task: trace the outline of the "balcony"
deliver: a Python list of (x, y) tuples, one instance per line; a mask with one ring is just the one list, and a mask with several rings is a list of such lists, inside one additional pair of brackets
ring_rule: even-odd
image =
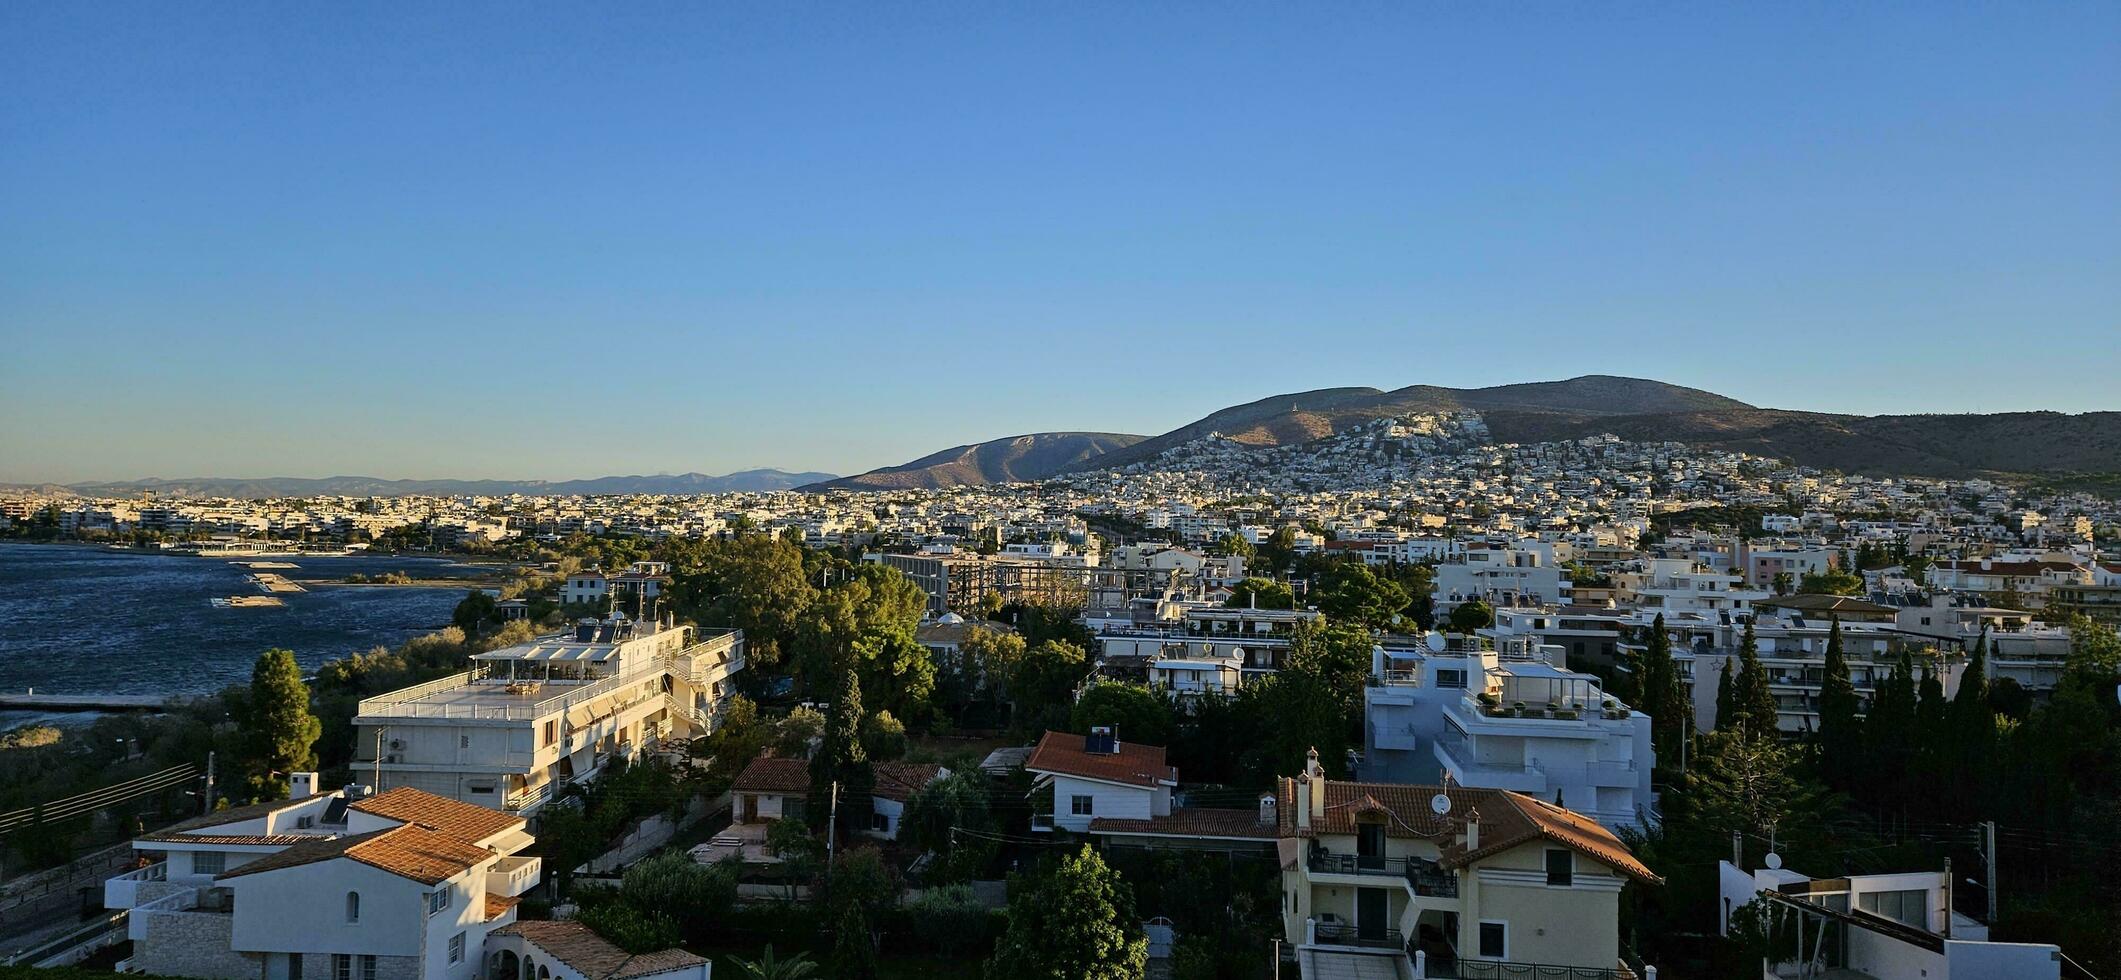
[(505, 898), (520, 896), (535, 887), (541, 879), (542, 859), (536, 856), (512, 856), (499, 859), (486, 876), (486, 892)]
[(1375, 748), (1385, 750), (1413, 750), (1419, 747), (1415, 728), (1412, 723), (1398, 723), (1379, 721), (1371, 725), (1372, 743)]
[(163, 861), (105, 880), (104, 907), (108, 909), (129, 909), (136, 906), (144, 885), (148, 886), (145, 890), (151, 894), (158, 890), (151, 884), (167, 882), (167, 862)]
[(553, 782), (547, 781), (512, 792), (504, 799), (504, 809), (509, 812), (521, 812), (535, 808), (551, 798), (555, 787)]
[(1320, 850), (1312, 852), (1308, 860), (1309, 870), (1314, 873), (1399, 877), (1417, 896), (1454, 899), (1458, 897), (1458, 881), (1456, 876), (1442, 870), (1436, 863), (1417, 857), (1392, 858), (1378, 855), (1353, 855)]
[(1459, 881), (1456, 875), (1442, 870), (1436, 863), (1409, 856), (1404, 863), (1404, 873), (1407, 882), (1417, 896), (1426, 897), (1455, 899), (1459, 897)]
[(1366, 929), (1342, 923), (1314, 922), (1310, 924), (1310, 945), (1321, 945), (1402, 950), (1406, 947), (1404, 937), (1397, 928)]

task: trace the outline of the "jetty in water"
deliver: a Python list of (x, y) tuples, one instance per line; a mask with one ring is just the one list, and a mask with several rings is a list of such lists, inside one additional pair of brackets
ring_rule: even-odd
[(156, 695), (40, 694), (33, 691), (26, 693), (0, 693), (0, 711), (91, 712), (142, 711), (163, 711), (170, 705), (170, 699)]

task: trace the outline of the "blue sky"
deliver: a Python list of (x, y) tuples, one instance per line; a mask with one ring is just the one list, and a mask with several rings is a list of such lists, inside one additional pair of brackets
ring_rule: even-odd
[(204, 5), (10, 2), (0, 16), (0, 481), (211, 475), (547, 477), (771, 466), (853, 472), (964, 442), (1054, 428), (1158, 433), (1231, 403), (1324, 385), (1479, 385), (1607, 372), (1654, 377), (1770, 406), (1868, 413), (2121, 408), (2121, 4), (1022, 4)]

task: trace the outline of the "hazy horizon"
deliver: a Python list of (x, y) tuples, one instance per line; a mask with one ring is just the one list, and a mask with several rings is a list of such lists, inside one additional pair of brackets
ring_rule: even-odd
[(548, 480), (765, 468), (851, 474), (1006, 435), (1057, 430), (1158, 434), (1235, 403), (1320, 387), (1482, 386), (1600, 374), (1653, 378), (1769, 407), (1858, 414), (2116, 410), (2121, 347), (2121, 5), (2043, 4), (1664, 8), (970, 6), (755, 5), (587, 10), (470, 4), (418, 9), (5, 5), (0, 21), (0, 483), (60, 483), (210, 476)]

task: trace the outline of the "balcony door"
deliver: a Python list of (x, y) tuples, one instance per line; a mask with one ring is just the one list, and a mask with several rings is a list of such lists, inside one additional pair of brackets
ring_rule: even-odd
[(1385, 845), (1385, 829), (1382, 823), (1359, 823), (1357, 830), (1357, 866), (1363, 870), (1384, 870), (1386, 866)]
[(1367, 942), (1381, 942), (1387, 939), (1389, 910), (1388, 892), (1385, 888), (1357, 888), (1356, 926), (1358, 939)]

